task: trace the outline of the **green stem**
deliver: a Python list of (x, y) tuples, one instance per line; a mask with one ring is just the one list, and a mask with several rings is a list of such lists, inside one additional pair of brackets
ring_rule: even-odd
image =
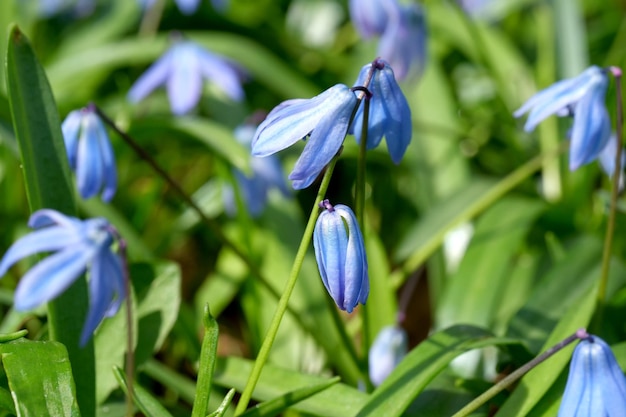
[(607, 224), (603, 253), (601, 274), (597, 297), (599, 306), (599, 315), (601, 316), (606, 299), (606, 291), (609, 275), (610, 264), (617, 209), (617, 201), (619, 193), (619, 183), (622, 172), (621, 162), (622, 152), (623, 106), (621, 88), (621, 69), (612, 66), (610, 69), (615, 79), (616, 87), (616, 129), (617, 151), (615, 157), (615, 165), (612, 180), (612, 189), (609, 216)]
[(508, 387), (525, 374), (538, 365), (574, 341), (588, 337), (588, 335), (584, 329), (580, 329), (575, 333), (565, 339), (530, 361), (507, 376), (457, 412), (451, 417), (465, 417), (470, 415), (480, 407), (499, 393)]
[(260, 376), (262, 370), (268, 358), (272, 346), (277, 334), (279, 327), (288, 305), (289, 299), (294, 288), (307, 251), (310, 245), (312, 238), (316, 220), (319, 213), (319, 208), (318, 204), (324, 197), (330, 182), (335, 165), (338, 158), (339, 153), (331, 161), (328, 166), (323, 178), (298, 250), (296, 254), (291, 272), (282, 295), (279, 300), (277, 308), (257, 357), (250, 375), (235, 411), (235, 415), (240, 415), (246, 410)]
[(459, 225), (470, 220), (488, 208), (504, 195), (520, 184), (529, 177), (541, 168), (545, 159), (554, 158), (566, 149), (567, 143), (566, 142), (556, 151), (551, 153), (539, 155), (535, 157), (518, 168), (496, 184), (490, 189), (480, 198), (472, 203), (468, 207), (453, 218), (443, 227), (434, 234), (432, 238), (410, 257), (405, 261), (401, 268), (391, 274), (390, 280), (391, 284), (394, 288), (398, 288), (405, 280), (407, 276), (411, 274), (421, 265), (441, 246), (447, 233)]

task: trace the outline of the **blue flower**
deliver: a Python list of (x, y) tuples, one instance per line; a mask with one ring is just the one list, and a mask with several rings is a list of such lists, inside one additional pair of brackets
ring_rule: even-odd
[(192, 41), (175, 41), (172, 47), (137, 80), (128, 93), (129, 100), (134, 103), (139, 102), (160, 85), (165, 84), (173, 114), (180, 115), (187, 113), (193, 109), (199, 101), (202, 93), (203, 79), (207, 79), (219, 87), (230, 98), (237, 101), (243, 99), (244, 93), (241, 84), (240, 70), (224, 58), (207, 51)]
[(622, 417), (626, 415), (626, 380), (610, 348), (603, 340), (596, 336), (589, 336), (578, 344), (574, 351), (567, 383), (559, 410), (558, 417), (585, 417), (592, 416), (615, 417)]
[[(263, 158), (253, 157), (251, 161), (252, 174), (249, 176), (238, 170), (234, 169), (234, 175), (241, 191), (243, 200), (246, 205), (251, 216), (255, 217), (261, 214), (266, 205), (269, 193), (271, 189), (276, 188), (286, 196), (290, 194), (286, 184), (280, 162), (277, 157), (271, 156)], [(254, 124), (245, 124), (237, 128), (234, 133), (235, 138), (241, 143), (249, 148), (256, 129)], [(224, 188), (224, 199), (226, 211), (232, 215), (236, 212), (232, 187)]]
[[(371, 63), (366, 65), (362, 68), (354, 87), (363, 86), (371, 76), (370, 84), (368, 88), (371, 94), (367, 134), (367, 149), (372, 149), (378, 146), (385, 135), (389, 152), (394, 163), (399, 164), (411, 140), (412, 132), (411, 112), (407, 101), (395, 79), (393, 69), (384, 61), (378, 59)], [(362, 134), (362, 128), (364, 107), (362, 104), (357, 111), (352, 128), (359, 144)]]
[[(609, 140), (604, 148), (599, 155), (599, 160), (602, 168), (611, 179), (615, 170), (616, 155), (618, 149), (619, 143), (615, 134), (611, 134)], [(626, 165), (626, 153), (622, 152), (620, 165), (623, 170)], [(624, 187), (624, 176), (622, 171), (619, 180), (619, 188), (621, 191)]]
[(81, 345), (85, 344), (102, 320), (115, 314), (125, 296), (124, 276), (121, 257), (112, 251), (111, 246), (114, 242), (114, 235), (108, 222), (101, 217), (82, 221), (49, 209), (43, 209), (32, 214), (28, 226), (39, 229), (21, 238), (11, 246), (0, 262), (0, 277), (4, 275), (12, 265), (21, 259), (37, 253), (48, 252), (55, 252), (30, 269), (22, 278), (17, 287), (15, 294), (15, 308), (21, 311), (30, 310), (55, 298), (63, 292), (89, 267), (89, 288), (90, 306), (88, 315), (81, 334)]
[(70, 167), (76, 173), (78, 190), (82, 198), (86, 199), (94, 196), (101, 192), (103, 201), (110, 201), (116, 192), (117, 184), (117, 178), (114, 154), (105, 128), (93, 105), (81, 109), (70, 112), (62, 124), (62, 130)]
[(319, 204), (325, 210), (319, 215), (314, 230), (313, 242), (319, 271), (323, 282), (328, 292), (340, 309), (351, 313), (358, 303), (365, 304), (369, 293), (368, 267), (364, 245), (363, 238), (353, 211), (347, 206), (340, 204), (333, 207), (327, 199)]
[(555, 114), (559, 116), (573, 116), (573, 126), (571, 132), (570, 157), (570, 170), (575, 170), (599, 157), (600, 152), (605, 148), (610, 136), (610, 118), (605, 105), (605, 96), (608, 84), (608, 76), (606, 71), (596, 66), (592, 66), (575, 78), (560, 81), (534, 95), (519, 109), (514, 113), (514, 117), (519, 117), (525, 113), (530, 112), (524, 128), (528, 132), (532, 131), (540, 122), (549, 116)]
[(361, 1), (351, 0), (349, 4), (352, 20), (356, 28), (364, 38), (369, 38), (375, 35), (381, 36), (377, 54), (387, 61), (394, 70), (397, 78), (402, 80), (411, 75), (421, 75), (426, 61), (426, 48), (427, 34), (423, 8), (417, 4), (401, 4), (396, 0), (369, 0)]
[(387, 326), (380, 331), (369, 350), (369, 374), (371, 382), (378, 387), (387, 377), (404, 357), (408, 350), (408, 337), (404, 329), (397, 326)]
[(302, 189), (308, 187), (336, 154), (341, 146), (346, 135), (355, 107), (359, 103), (353, 91), (343, 84), (338, 84), (311, 99), (297, 99), (285, 101), (272, 110), (264, 121), (259, 125), (252, 142), (252, 155), (262, 157), (270, 155), (288, 147), (300, 140), (310, 135), (304, 150), (289, 177), (293, 182), (293, 189)]

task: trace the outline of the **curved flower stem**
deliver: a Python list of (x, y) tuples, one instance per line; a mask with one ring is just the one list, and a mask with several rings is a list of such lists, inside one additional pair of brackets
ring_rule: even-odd
[(470, 415), (489, 400), (505, 389), (532, 369), (574, 341), (584, 339), (589, 336), (585, 329), (580, 329), (573, 334), (547, 350), (542, 354), (533, 359), (504, 378), (453, 415), (452, 417), (465, 417)]
[(267, 360), (284, 314), (287, 309), (289, 300), (294, 288), (306, 254), (311, 242), (316, 221), (319, 214), (319, 208), (318, 204), (324, 197), (330, 182), (335, 165), (339, 156), (339, 152), (331, 161), (328, 166), (324, 175), (299, 247), (295, 257), (291, 272), (282, 294), (279, 300), (277, 308), (256, 359), (254, 365), (235, 411), (236, 416), (241, 414), (246, 410), (260, 376), (262, 370)]
[(615, 157), (615, 166), (612, 179), (612, 191), (611, 195), (609, 217), (607, 222), (607, 226), (603, 251), (601, 276), (599, 285), (597, 298), (599, 306), (598, 316), (601, 317), (606, 299), (606, 291), (609, 274), (610, 263), (617, 208), (617, 201), (619, 193), (619, 184), (622, 173), (622, 168), (621, 164), (622, 154), (623, 104), (621, 89), (621, 79), (622, 73), (620, 68), (610, 66), (609, 70), (612, 74), (615, 80), (616, 88), (616, 128), (617, 150)]

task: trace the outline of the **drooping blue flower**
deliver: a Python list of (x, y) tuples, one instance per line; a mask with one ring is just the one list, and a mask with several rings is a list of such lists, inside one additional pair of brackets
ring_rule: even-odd
[(610, 118), (605, 105), (605, 96), (608, 84), (608, 76), (606, 71), (596, 66), (592, 66), (575, 78), (560, 81), (534, 95), (521, 108), (514, 112), (514, 116), (519, 117), (528, 112), (530, 112), (524, 128), (526, 132), (530, 132), (543, 120), (549, 116), (555, 114), (559, 116), (573, 116), (573, 126), (571, 132), (570, 157), (570, 170), (575, 170), (599, 157), (600, 152), (605, 148), (610, 136)]
[(394, 325), (385, 327), (379, 332), (370, 348), (368, 357), (369, 365), (369, 377), (374, 386), (379, 386), (387, 377), (404, 357), (408, 350), (408, 337), (405, 330), (400, 327)]
[(54, 210), (45, 209), (34, 212), (29, 221), (29, 226), (37, 230), (21, 238), (10, 247), (0, 262), (0, 277), (6, 274), (9, 268), (21, 259), (37, 253), (48, 252), (55, 252), (30, 269), (21, 279), (16, 289), (14, 303), (16, 309), (22, 311), (30, 310), (57, 297), (88, 269), (89, 273), (89, 312), (81, 334), (81, 346), (86, 343), (102, 320), (115, 314), (125, 296), (124, 276), (121, 257), (110, 248), (115, 239), (110, 224), (103, 218), (95, 218), (82, 221), (76, 218), (66, 216)]
[(580, 341), (575, 348), (570, 367), (568, 379), (559, 410), (558, 417), (589, 417), (593, 416), (614, 417), (626, 417), (626, 380), (610, 348), (603, 340), (596, 336), (590, 336)]
[(417, 4), (401, 4), (396, 0), (368, 0), (362, 1), (351, 0), (349, 4), (351, 17), (356, 28), (365, 39), (374, 36), (380, 36), (380, 41), (378, 49), (378, 55), (387, 61), (394, 70), (397, 78), (401, 81), (410, 75), (420, 76), (423, 71), (426, 60), (426, 47), (427, 35), (424, 12), (421, 6)]
[[(370, 83), (368, 88), (371, 94), (370, 98), (364, 98), (370, 102), (367, 137), (367, 149), (372, 149), (378, 146), (384, 136), (386, 140), (388, 149), (393, 162), (399, 164), (411, 140), (412, 134), (412, 125), (410, 108), (406, 99), (395, 79), (393, 70), (385, 61), (378, 59), (372, 63), (365, 65), (360, 72), (354, 87), (363, 86), (371, 75)], [(362, 136), (362, 128), (364, 112), (364, 106), (360, 105), (358, 109), (351, 129), (354, 133), (359, 144)]]
[(189, 112), (196, 106), (200, 99), (202, 92), (203, 78), (215, 84), (229, 97), (234, 100), (239, 101), (243, 99), (244, 93), (241, 84), (241, 76), (240, 71), (234, 64), (222, 57), (209, 52), (194, 42), (178, 40), (174, 42), (171, 48), (138, 79), (128, 93), (128, 97), (131, 102), (136, 103), (140, 101), (161, 85), (165, 84), (172, 111), (175, 115), (181, 115)]
[[(289, 191), (287, 187), (280, 162), (276, 157), (271, 155), (263, 158), (252, 157), (251, 162), (252, 174), (248, 175), (234, 168), (234, 175), (249, 213), (254, 217), (260, 215), (265, 208), (270, 190), (275, 188), (281, 191), (285, 196), (289, 195)], [(257, 127), (253, 124), (244, 124), (235, 129), (234, 135), (237, 140), (245, 146), (249, 147)], [(224, 189), (224, 200), (226, 211), (232, 215), (236, 212), (236, 208), (233, 189), (229, 187)]]
[(86, 199), (94, 196), (101, 192), (101, 199), (109, 202), (116, 192), (117, 184), (117, 178), (114, 153), (106, 130), (93, 105), (70, 112), (62, 124), (62, 130), (70, 167), (76, 174), (78, 190), (82, 198)]
[(353, 111), (358, 102), (356, 96), (352, 90), (343, 84), (338, 84), (309, 100), (301, 99), (287, 100), (273, 109), (259, 126), (252, 141), (252, 155), (262, 157), (270, 155), (288, 147), (309, 135), (305, 148), (289, 177), (293, 182), (293, 189), (302, 189), (308, 187), (336, 154), (341, 146), (347, 133)]
[(351, 313), (358, 303), (365, 304), (369, 293), (368, 267), (363, 238), (353, 211), (347, 206), (340, 204), (332, 206), (327, 199), (319, 204), (324, 210), (318, 217), (314, 230), (313, 242), (319, 271), (323, 282), (328, 292), (340, 309)]

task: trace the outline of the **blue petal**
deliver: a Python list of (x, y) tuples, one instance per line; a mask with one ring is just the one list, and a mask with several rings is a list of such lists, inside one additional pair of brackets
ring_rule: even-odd
[(200, 99), (202, 91), (202, 77), (197, 55), (197, 50), (194, 44), (185, 42), (175, 46), (173, 50), (173, 63), (169, 77), (167, 81), (167, 91), (172, 111), (175, 115), (182, 115), (187, 113), (195, 107)]
[(370, 0), (366, 1), (358, 0), (349, 0), (349, 9), (352, 22), (363, 38), (367, 39), (373, 36), (382, 34), (387, 25), (388, 15), (393, 9), (398, 7), (396, 2), (391, 0)]
[(81, 237), (77, 231), (70, 228), (66, 228), (57, 226), (53, 226), (37, 231), (35, 231), (21, 238), (13, 244), (5, 254), (0, 263), (0, 277), (4, 275), (12, 265), (21, 259), (39, 252), (50, 252), (59, 250), (67, 246), (73, 245), (79, 242)]
[(157, 61), (151, 66), (146, 71), (133, 85), (129, 91), (127, 96), (130, 102), (137, 103), (147, 96), (154, 90), (161, 85), (165, 83), (171, 71), (171, 67), (173, 63), (172, 50), (171, 48)]
[(196, 11), (199, 5), (199, 0), (176, 0), (178, 7), (182, 14), (189, 15)]
[(80, 110), (75, 110), (70, 112), (62, 124), (62, 131), (70, 168), (74, 171), (76, 168), (76, 158), (78, 142), (78, 137), (81, 124), (82, 115)]
[(104, 169), (102, 157), (100, 150), (100, 143), (99, 134), (97, 128), (99, 121), (95, 113), (84, 114), (83, 121), (83, 127), (79, 141), (77, 157), (77, 165), (76, 172), (78, 189), (81, 196), (85, 199), (95, 196), (101, 189), (103, 182), (103, 173)]
[(205, 78), (211, 81), (218, 86), (232, 99), (236, 101), (240, 101), (244, 98), (244, 94), (239, 73), (237, 69), (223, 58), (205, 51), (198, 47), (197, 55), (199, 60), (199, 67), (202, 74)]
[(605, 95), (608, 81), (605, 76), (599, 80), (598, 84), (589, 89), (585, 95), (579, 101), (574, 110), (574, 121), (570, 149), (570, 169), (573, 170), (596, 159), (609, 140), (610, 134), (610, 118), (605, 106)]
[(379, 386), (393, 370), (407, 353), (408, 349), (408, 337), (405, 331), (401, 328), (394, 326), (387, 326), (382, 329), (376, 337), (369, 351), (368, 359), (369, 365), (369, 373), (370, 379), (375, 386)]
[[(92, 261), (89, 285), (90, 307), (89, 312), (82, 331), (80, 345), (84, 346), (103, 319), (107, 316), (118, 310), (123, 293), (119, 293), (119, 282), (123, 279), (121, 266), (117, 257), (111, 253), (108, 248), (102, 248)], [(118, 296), (114, 299), (116, 292)]]
[(108, 135), (104, 126), (98, 117), (96, 120), (96, 131), (98, 139), (103, 172), (102, 173), (104, 181), (104, 187), (102, 191), (102, 201), (109, 202), (116, 192), (117, 184), (117, 177), (114, 153)]
[(345, 258), (347, 248), (348, 240), (346, 231), (340, 216), (335, 212), (325, 210), (319, 215), (314, 231), (314, 245), (317, 263), (323, 283), (338, 307), (345, 310), (344, 304)]
[(260, 158), (252, 157), (251, 162), (252, 169), (255, 175), (262, 179), (265, 184), (269, 187), (276, 187), (286, 196), (290, 194), (290, 192), (287, 186), (280, 161), (276, 158), (271, 156)]
[[(333, 111), (326, 117), (320, 120), (313, 130), (309, 139), (289, 178), (293, 180), (301, 180), (306, 179), (320, 172), (330, 161), (335, 156), (342, 144), (348, 129), (354, 109), (358, 102), (354, 94), (347, 89), (342, 92), (343, 100), (329, 103), (328, 108)], [(306, 187), (311, 184), (305, 184)]]
[(345, 262), (345, 286), (344, 291), (345, 295), (344, 304), (346, 311), (351, 312), (360, 301), (363, 305), (367, 299), (369, 292), (368, 268), (363, 238), (354, 214), (350, 208), (341, 204), (335, 205), (335, 210), (343, 219), (348, 228), (348, 240), (346, 250), (347, 250)]
[(49, 209), (40, 209), (32, 214), (29, 219), (28, 225), (32, 228), (39, 228), (54, 225), (73, 228), (77, 229), (81, 228), (82, 223), (79, 219), (65, 215), (55, 210)]
[(43, 303), (55, 298), (72, 284), (84, 271), (87, 263), (92, 259), (96, 249), (90, 246), (76, 245), (67, 248), (48, 257), (29, 270), (23, 277), (16, 288), (15, 297), (15, 308), (19, 311), (31, 310)]
[(385, 129), (385, 135), (388, 149), (394, 163), (399, 164), (411, 140), (412, 132), (411, 114), (409, 106), (400, 88), (396, 82), (393, 71), (389, 66), (386, 65), (381, 71), (378, 71), (378, 90), (384, 110), (382, 111), (386, 114)]
[(282, 150), (308, 135), (320, 122), (324, 118), (329, 115), (333, 115), (337, 110), (348, 102), (356, 103), (356, 98), (351, 90), (345, 85), (339, 84), (308, 100), (291, 100), (281, 105), (279, 109), (271, 112), (258, 128), (252, 143), (252, 156), (267, 156)]

